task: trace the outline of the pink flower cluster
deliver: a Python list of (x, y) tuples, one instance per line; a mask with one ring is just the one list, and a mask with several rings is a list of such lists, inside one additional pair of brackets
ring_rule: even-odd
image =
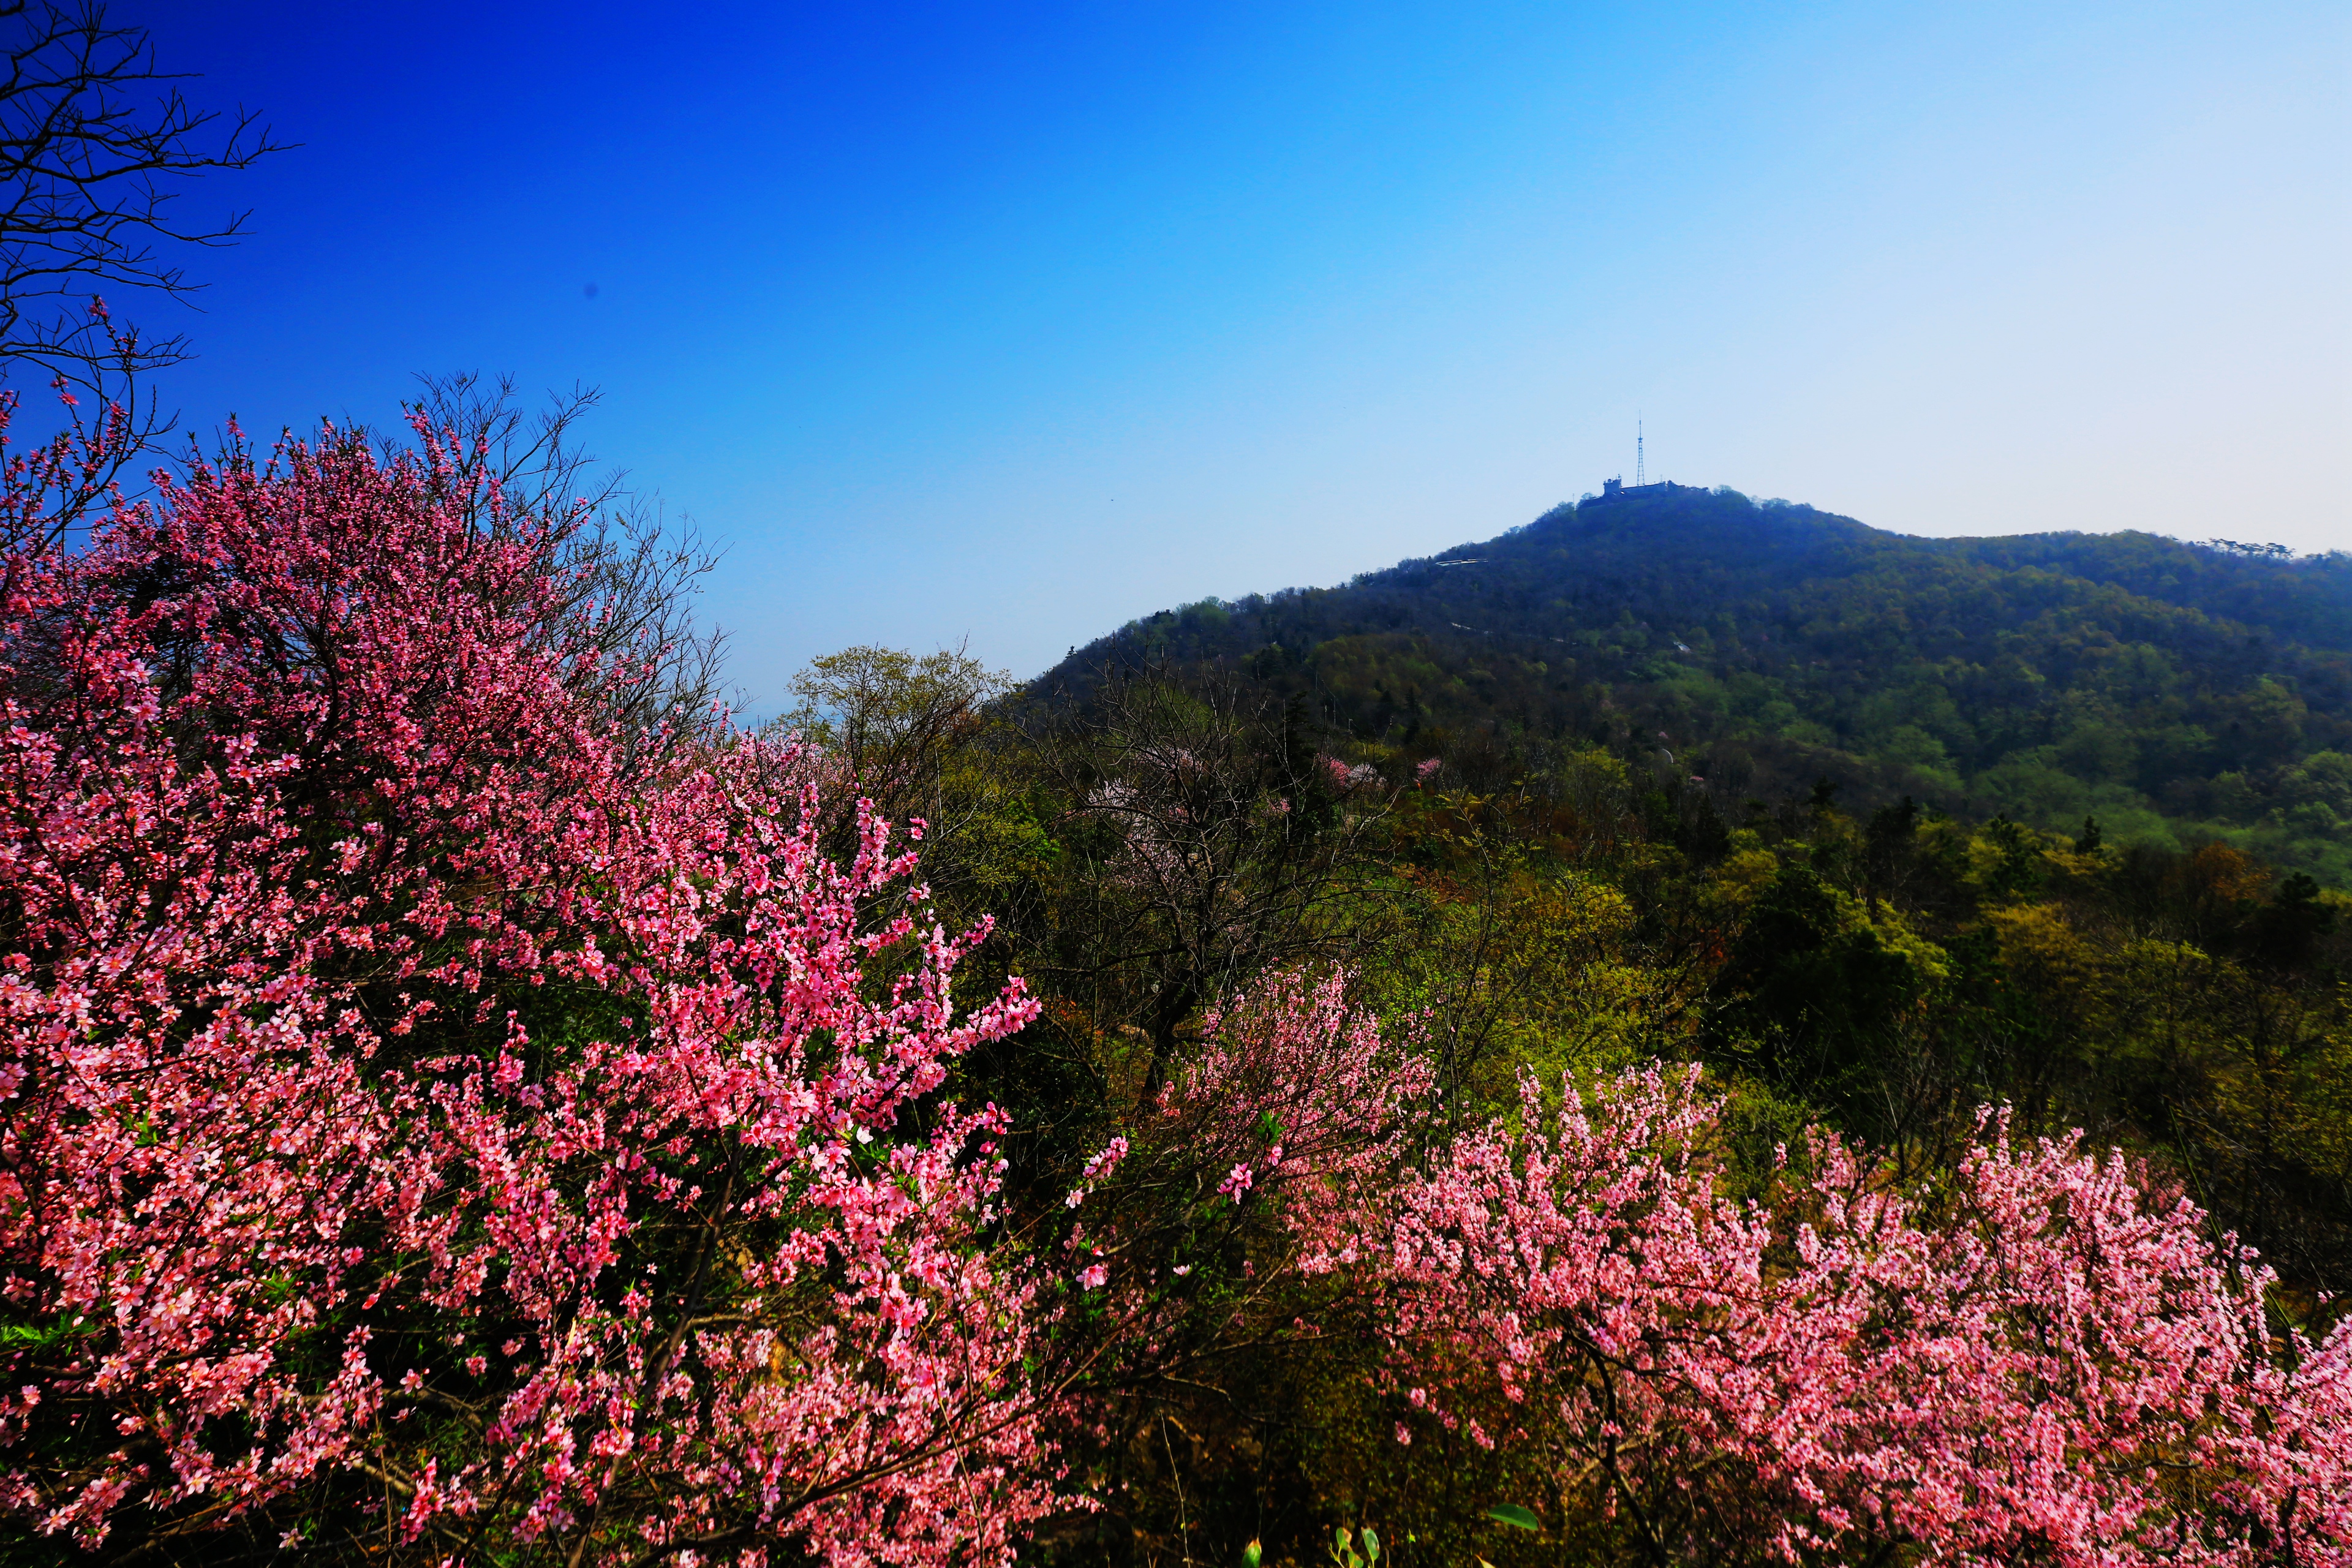
[(1024, 1363), (1037, 1318), (1030, 1279), (983, 1245), (1000, 1117), (935, 1103), (950, 1059), (1032, 1016), (1018, 984), (966, 1016), (950, 1005), (950, 974), (975, 940), (929, 926), (885, 825), (862, 811), (848, 865), (820, 852), (811, 769), (798, 754), (726, 737), (633, 765), (581, 698), (597, 606), (558, 563), (568, 520), (517, 512), (422, 427), (419, 454), (385, 460), (336, 432), (164, 482), (153, 504), (117, 505), (77, 551), (47, 542), (40, 497), (69, 488), (79, 458), (68, 441), (13, 458), (0, 505), (15, 541), (0, 573), (0, 1506), (95, 1545), (136, 1509), (153, 1531), (216, 1524), (341, 1475), (392, 1503), (395, 1531), (454, 1558), (486, 1557), (512, 1541), (749, 1563), (781, 1547), (844, 1565), (996, 1560), (1055, 1497)]
[[(1261, 1184), (1277, 1184), (1286, 1223), (1302, 1235), (1328, 1235), (1369, 1191), (1389, 1179), (1433, 1079), (1427, 1062), (1384, 1037), (1378, 1017), (1347, 1003), (1347, 975), (1336, 973), (1318, 980), (1290, 972), (1275, 975), (1207, 1016), (1202, 1047), (1171, 1077), (1160, 1097), (1155, 1143), (1180, 1148), (1204, 1170), (1224, 1169), (1216, 1194), (1235, 1204)], [(1314, 1269), (1328, 1268), (1331, 1259), (1318, 1250), (1305, 1260)]]
[(2265, 1316), (2270, 1275), (2247, 1253), (2211, 1242), (2193, 1205), (2158, 1198), (2122, 1157), (2094, 1158), (2071, 1140), (2019, 1144), (1992, 1115), (1949, 1192), (1927, 1202), (1891, 1190), (1843, 1144), (1820, 1136), (1773, 1209), (1721, 1199), (1708, 1154), (1724, 1134), (1691, 1074), (1634, 1072), (1551, 1114), (1530, 1082), (1519, 1124), (1465, 1136), (1397, 1189), (1384, 1209), (1337, 1213), (1329, 1237), (1365, 1258), (1406, 1402), (1442, 1426), (1542, 1458), (1561, 1489), (1615, 1512), (1661, 1558), (1743, 1535), (1789, 1563), (1855, 1560), (1886, 1548), (1922, 1551), (1933, 1561), (1988, 1564), (2032, 1558), (2074, 1563), (2352, 1562), (2352, 1330), (2315, 1345)]
[(1615, 1521), (1656, 1561), (1744, 1550), (1794, 1563), (1907, 1554), (1953, 1563), (2352, 1563), (2352, 1328), (2314, 1344), (2265, 1306), (2276, 1281), (2249, 1252), (2210, 1237), (2205, 1216), (2119, 1156), (2094, 1157), (2073, 1140), (2019, 1142), (1995, 1112), (1947, 1187), (1909, 1194), (1840, 1140), (1815, 1134), (1765, 1204), (1722, 1196), (1727, 1127), (1694, 1073), (1648, 1068), (1549, 1098), (1530, 1080), (1517, 1121), (1438, 1137), (1422, 1110), (1428, 1068), (1344, 1002), (1344, 978), (1272, 977), (1213, 1020), (1203, 1048), (1168, 1085), (1153, 1145), (1181, 1153), (1228, 1203), (1265, 1203), (1294, 1243), (1287, 1262), (1365, 1311), (1385, 1342), (1402, 1443), (1435, 1430), (1541, 1465), (1556, 1499)]
[[(1529, 1080), (1517, 1121), (1444, 1137), (1430, 1119), (1428, 1066), (1345, 999), (1345, 977), (1272, 976), (1209, 1019), (1202, 1046), (1171, 1078), (1132, 1155), (1160, 1184), (1217, 1195), (1213, 1212), (1255, 1207), (1287, 1243), (1256, 1249), (1244, 1310), (1288, 1319), (1271, 1285), (1286, 1273), (1320, 1281), (1318, 1313), (1363, 1311), (1386, 1345), (1401, 1443), (1439, 1430), (1542, 1467), (1556, 1499), (1616, 1521), (1656, 1561), (1743, 1550), (1794, 1563), (1907, 1554), (1957, 1563), (2352, 1563), (2352, 1329), (2314, 1344), (2265, 1307), (2275, 1280), (2249, 1252), (2210, 1237), (2205, 1216), (2119, 1156), (2093, 1157), (2074, 1140), (2018, 1142), (1995, 1112), (1947, 1185), (1912, 1194), (1835, 1137), (1815, 1134), (1763, 1204), (1722, 1196), (1727, 1127), (1694, 1073), (1650, 1068), (1549, 1098)], [(1139, 1268), (1119, 1299), (1139, 1335), (1171, 1337), (1183, 1298)], [(1158, 1258), (1143, 1232), (1115, 1214), (1093, 1257)]]

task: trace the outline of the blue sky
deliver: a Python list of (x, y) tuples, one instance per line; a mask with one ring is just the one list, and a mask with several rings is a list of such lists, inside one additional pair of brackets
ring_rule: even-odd
[(128, 6), (205, 101), (257, 107), (299, 149), (187, 200), (255, 209), (248, 242), (198, 259), (204, 314), (144, 306), (148, 320), (191, 331), (201, 355), (163, 387), (199, 427), (234, 411), (250, 428), (394, 414), (415, 371), (510, 371), (527, 387), (601, 385), (591, 444), (728, 547), (708, 608), (736, 635), (738, 679), (765, 706), (809, 656), (856, 642), (956, 643), (1024, 675), (1136, 614), (1203, 596), (1325, 582), (1513, 526), (1632, 466), (1635, 418), (1650, 431), (1650, 475), (1808, 501), (1905, 532), (2129, 528), (2352, 547), (2352, 11), (2338, 5), (1171, 5), (315, 6), (179, 1)]

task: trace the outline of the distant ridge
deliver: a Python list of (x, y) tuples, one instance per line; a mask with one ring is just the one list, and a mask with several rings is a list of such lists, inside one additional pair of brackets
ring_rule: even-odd
[(2221, 837), (2345, 883), (2352, 870), (2352, 555), (2295, 556), (2274, 547), (2185, 542), (2141, 531), (1928, 540), (1889, 532), (1812, 507), (1667, 482), (1628, 488), (1614, 483), (1492, 539), (1364, 574), (1341, 586), (1204, 601), (1139, 619), (1077, 651), (1031, 688), (1080, 700), (1105, 671), (1121, 668), (1222, 668), (1300, 702), (1363, 747), (1403, 753), (1515, 754), (1567, 742), (1644, 750), (1659, 732), (1706, 786), (1738, 800), (1831, 779), (1860, 801), (1906, 793), (1943, 808), (2070, 827), (2096, 813), (2110, 831), (2170, 841)]

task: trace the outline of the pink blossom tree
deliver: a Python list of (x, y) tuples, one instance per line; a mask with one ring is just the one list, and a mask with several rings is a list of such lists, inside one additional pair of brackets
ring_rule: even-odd
[(1018, 984), (965, 1015), (950, 1004), (955, 965), (985, 931), (946, 935), (870, 812), (845, 866), (819, 853), (806, 759), (744, 740), (686, 749), (651, 772), (629, 770), (575, 690), (583, 660), (612, 658), (556, 563), (571, 517), (529, 515), (425, 427), (415, 454), (384, 460), (337, 431), (166, 480), (153, 504), (118, 505), (78, 551), (50, 543), (39, 510), (87, 462), (68, 441), (13, 458), (0, 501), (11, 527), (0, 616), (0, 1506), (89, 1545), (226, 1531), (331, 1549), (362, 1536), (425, 1557), (761, 1562), (778, 1545), (845, 1565), (999, 1559), (1055, 1491), (1027, 1368), (1038, 1282), (992, 1239), (999, 1116), (939, 1101), (950, 1061), (1031, 1016)]
[(1259, 1418), (1278, 1416), (1345, 1342), (1324, 1325), (1347, 1310), (1362, 1281), (1343, 1269), (1307, 1266), (1318, 1237), (1354, 1203), (1382, 1203), (1423, 1135), (1431, 1076), (1406, 1037), (1348, 999), (1346, 976), (1276, 969), (1209, 1010), (1164, 1082), (1139, 1099), (1061, 1193), (1064, 1255), (1084, 1289), (1055, 1326), (1056, 1348), (1076, 1370), (1064, 1448), (1089, 1478), (1101, 1515), (1088, 1525), (1106, 1542), (1149, 1541), (1171, 1553), (1212, 1551), (1219, 1476), (1202, 1476), (1202, 1458), (1260, 1437)]
[(1950, 1563), (2338, 1562), (2352, 1560), (2352, 1407), (2345, 1398), (2352, 1333), (2316, 1346), (2266, 1317), (2267, 1274), (2249, 1254), (2210, 1242), (2195, 1206), (2158, 1194), (2123, 1157), (2094, 1158), (2073, 1139), (2019, 1145), (1993, 1115), (1946, 1192), (1920, 1199), (1889, 1189), (1853, 1151), (1821, 1135), (1770, 1209), (1724, 1201), (1709, 1157), (1721, 1133), (1692, 1076), (1648, 1069), (1549, 1113), (1530, 1082), (1519, 1123), (1467, 1135), (1396, 1192), (1393, 1206), (1328, 1233), (1377, 1263), (1397, 1386), (1415, 1416), (1537, 1458), (1552, 1489), (1549, 1508), (1607, 1520), (1648, 1560), (1865, 1561), (1907, 1552)]
[(1401, 1442), (1444, 1430), (1543, 1480), (1538, 1502), (1551, 1521), (1644, 1561), (2319, 1563), (2352, 1561), (2352, 1331), (2315, 1344), (2266, 1309), (2273, 1279), (2251, 1253), (2211, 1238), (2204, 1215), (2118, 1155), (2094, 1157), (2074, 1140), (2018, 1142), (1994, 1112), (1943, 1185), (1910, 1193), (1845, 1142), (1815, 1133), (1762, 1205), (1725, 1199), (1720, 1109), (1692, 1073), (1651, 1068), (1552, 1096), (1527, 1082), (1518, 1120), (1444, 1138), (1430, 1112), (1428, 1064), (1345, 996), (1346, 978), (1274, 974), (1216, 1012), (1160, 1094), (1070, 1193), (1076, 1263), (1106, 1315), (1101, 1436), (1114, 1453), (1174, 1396), (1255, 1364), (1250, 1350), (1328, 1342), (1333, 1325), (1366, 1324), (1381, 1342)]
[(1087, 1163), (1065, 1203), (1078, 1216), (1065, 1242), (1089, 1289), (1108, 1285), (1107, 1321), (1120, 1341), (1100, 1355), (1111, 1375), (1096, 1383), (1115, 1399), (1188, 1363), (1218, 1357), (1236, 1343), (1313, 1329), (1300, 1319), (1299, 1279), (1335, 1273), (1318, 1239), (1343, 1228), (1343, 1215), (1386, 1199), (1417, 1140), (1432, 1078), (1425, 1062), (1346, 996), (1347, 975), (1277, 970), (1205, 1015), (1202, 1038), (1123, 1132)]

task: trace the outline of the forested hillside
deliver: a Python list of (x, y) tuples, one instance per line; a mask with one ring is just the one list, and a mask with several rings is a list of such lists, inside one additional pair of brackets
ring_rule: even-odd
[[(1768, 1563), (1774, 1531), (1822, 1517), (1758, 1477), (1779, 1472), (1769, 1444), (1682, 1447), (1675, 1405), (1721, 1386), (1627, 1345), (1675, 1344), (1694, 1320), (1649, 1312), (1647, 1289), (1710, 1300), (1678, 1241), (1641, 1228), (1665, 1176), (1613, 1163), (1626, 1146), (1701, 1150), (1698, 1188), (1774, 1216), (1772, 1268), (1796, 1268), (1799, 1225), (1842, 1226), (1900, 1192), (1947, 1227), (2021, 1211), (1979, 1185), (2013, 1147), (2051, 1162), (2100, 1150), (2158, 1212), (2194, 1216), (2210, 1246), (2252, 1245), (2273, 1268), (2264, 1310), (2347, 1350), (2352, 1259), (2352, 898), (2220, 841), (2182, 849), (1864, 795), (1821, 775), (1782, 791), (1759, 759), (1738, 804), (1631, 737), (1621, 709), (1578, 734), (1573, 686), (1551, 727), (1462, 683), (1369, 741), (1318, 716), (1349, 711), (1311, 673), (1329, 649), (1415, 647), (1412, 632), (1323, 638), (1290, 675), (1260, 643), (1255, 676), (1201, 656), (1240, 620), (1348, 602), (1349, 592), (1184, 613), (1193, 653), (996, 701), (970, 661), (858, 649), (817, 664), (794, 721), (927, 832), (924, 869), (943, 907), (998, 921), (971, 994), (1017, 974), (1045, 1004), (1019, 1037), (973, 1053), (957, 1081), (1013, 1115), (1010, 1187), (1035, 1206), (1116, 1194), (1076, 1239), (1141, 1291), (1102, 1319), (1101, 1434), (1084, 1447), (1104, 1511), (1046, 1531), (1054, 1561), (1139, 1563), (1264, 1539), (1272, 1562), (1324, 1562), (1334, 1521), (1369, 1522), (1412, 1561)], [(2017, 1237), (1943, 1233), (1920, 1256), (1987, 1259), (2010, 1304), (1964, 1331), (1936, 1314), (1938, 1285), (1910, 1279), (1854, 1325), (1864, 1405), (1916, 1384), (1903, 1338), (1926, 1322), (1945, 1352), (2064, 1331), (2056, 1282)], [(1368, 1205), (1382, 1171), (1426, 1169), (1393, 1130), (1457, 1152), (1433, 1215), (1372, 1243), (1414, 1268), (1410, 1324), (1360, 1312), (1317, 1251), (1333, 1226), (1324, 1183)], [(1853, 1496), (1992, 1495), (2034, 1470), (1983, 1426), (1929, 1463)], [(1399, 1368), (1397, 1343), (1483, 1312), (1449, 1373)], [(2081, 1187), (2046, 1214), (2095, 1250), (2122, 1246)], [(1819, 1324), (1733, 1353), (1814, 1365)], [(1208, 1119), (1197, 1102), (1245, 1086), (1255, 1121)], [(1388, 1025), (1348, 1052), (1341, 997)], [(1892, 1468), (1914, 1463), (1910, 1441), (1876, 1435), (1855, 1442)], [(1685, 1071), (1706, 1087), (1695, 1121), (1660, 1086)], [(1784, 776), (1837, 751), (1783, 743)], [(1094, 1151), (1130, 1150), (1117, 1179), (1097, 1182)], [(1822, 1560), (1891, 1562), (1853, 1537)], [(1441, 1384), (1483, 1391), (1467, 1409), (1442, 1405)], [(1893, 1538), (1954, 1542), (1910, 1521)], [(2112, 1304), (2121, 1274), (2081, 1298)], [(1347, 1147), (1345, 1175), (1312, 1163)]]
[(1954, 814), (2074, 831), (2094, 814), (2110, 837), (2170, 846), (2223, 840), (2340, 886), (2352, 876), (2352, 556), (2296, 557), (2268, 546), (2184, 543), (2142, 532), (1936, 540), (1904, 537), (1806, 507), (1678, 486), (1654, 486), (1561, 507), (1499, 537), (1366, 575), (1344, 586), (1199, 603), (1155, 615), (1075, 653), (1037, 689), (1083, 689), (1105, 666), (1234, 667), (1374, 748), (1408, 757), (1482, 753), (1562, 737), (1653, 751), (1714, 791), (1727, 817), (1827, 777), (1853, 803), (1874, 806), (1905, 795)]

